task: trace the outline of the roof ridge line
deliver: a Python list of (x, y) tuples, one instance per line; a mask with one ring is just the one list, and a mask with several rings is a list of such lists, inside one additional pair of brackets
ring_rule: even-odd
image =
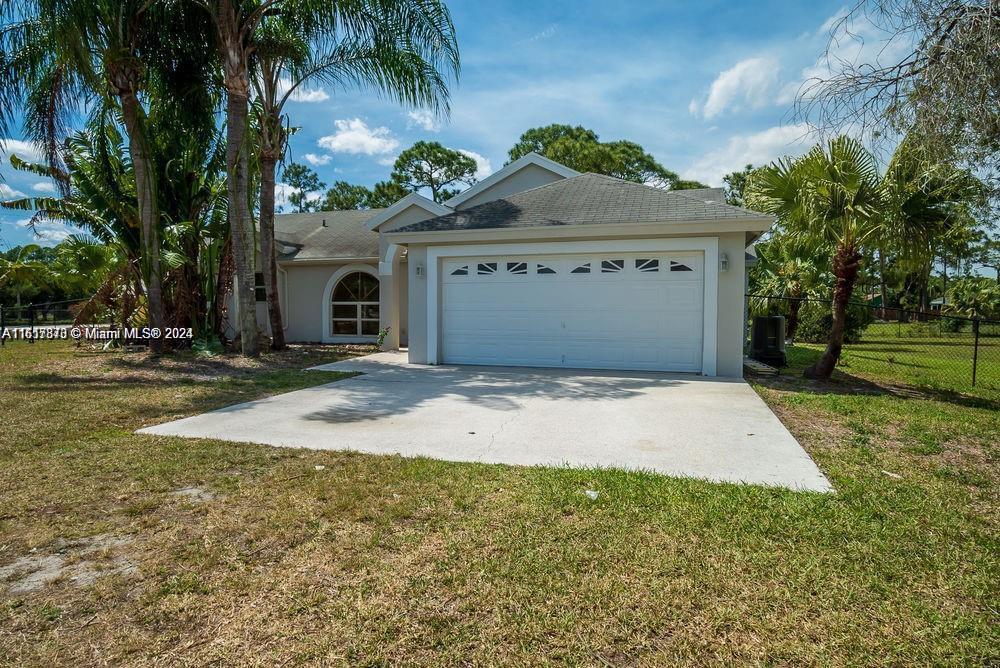
[[(725, 202), (704, 201), (692, 195), (686, 193), (687, 188), (679, 190), (670, 190), (665, 192), (675, 193), (682, 196), (686, 199), (697, 202), (710, 205), (714, 207), (723, 207), (727, 209), (732, 209), (757, 216), (763, 218), (772, 218), (774, 217), (750, 209), (729, 204)], [(692, 190), (700, 190), (698, 189), (689, 189)]]

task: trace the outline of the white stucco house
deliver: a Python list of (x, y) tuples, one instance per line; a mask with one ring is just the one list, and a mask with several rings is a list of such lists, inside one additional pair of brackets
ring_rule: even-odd
[[(745, 248), (772, 225), (772, 217), (725, 204), (722, 189), (668, 191), (596, 174), (580, 173), (535, 154), (527, 154), (442, 205), (413, 193), (387, 209), (280, 215), (276, 219), (279, 283), (288, 342), (374, 342), (380, 328), (389, 327), (386, 349), (407, 348), (410, 362), (674, 371), (737, 377), (742, 375)], [(262, 304), (257, 305), (262, 328), (268, 327)]]

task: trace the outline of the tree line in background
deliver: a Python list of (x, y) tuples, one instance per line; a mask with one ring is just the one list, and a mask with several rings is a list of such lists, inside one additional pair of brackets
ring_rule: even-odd
[[(383, 208), (389, 206), (410, 192), (426, 191), (433, 200), (440, 204), (476, 182), (477, 163), (472, 158), (457, 150), (447, 148), (438, 142), (419, 141), (401, 153), (395, 161), (389, 179), (377, 183), (371, 188), (343, 181), (334, 182), (328, 189), (316, 173), (305, 165), (291, 163), (284, 169), (283, 182), (292, 189), (288, 199), (292, 211), (296, 212)], [(508, 153), (508, 163), (534, 152), (581, 172), (592, 172), (667, 189), (687, 189), (708, 187), (700, 182), (680, 179), (676, 173), (664, 167), (638, 143), (624, 140), (602, 143), (595, 131), (579, 126), (553, 124), (525, 131)]]

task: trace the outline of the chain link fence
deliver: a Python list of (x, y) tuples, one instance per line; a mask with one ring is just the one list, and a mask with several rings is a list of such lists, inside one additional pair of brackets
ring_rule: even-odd
[[(32, 343), (37, 339), (38, 331), (43, 328), (50, 329), (71, 328), (76, 321), (81, 309), (89, 300), (85, 299), (72, 300), (0, 307), (0, 345), (6, 345), (14, 341), (24, 341)], [(99, 314), (80, 324), (111, 327), (111, 314)]]
[[(939, 311), (924, 312), (851, 303), (848, 309), (842, 364), (861, 372), (934, 388), (959, 391), (975, 388), (1000, 390), (1000, 321), (966, 317)], [(786, 319), (786, 340), (796, 348), (821, 351), (827, 341), (832, 323), (831, 302), (827, 300), (747, 295), (747, 305), (750, 318), (761, 315), (783, 315)]]

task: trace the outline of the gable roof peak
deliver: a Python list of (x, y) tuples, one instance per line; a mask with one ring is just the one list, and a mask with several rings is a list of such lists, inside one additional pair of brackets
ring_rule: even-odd
[(517, 172), (529, 166), (537, 166), (564, 178), (570, 178), (581, 175), (581, 173), (535, 152), (531, 152), (505, 165), (500, 169), (445, 202), (446, 205), (452, 208), (456, 208), (476, 195), (486, 190)]
[(452, 208), (429, 199), (416, 192), (412, 192), (371, 218), (367, 223), (368, 229), (373, 231), (411, 206), (416, 206), (425, 210), (433, 216), (440, 216), (452, 212)]

